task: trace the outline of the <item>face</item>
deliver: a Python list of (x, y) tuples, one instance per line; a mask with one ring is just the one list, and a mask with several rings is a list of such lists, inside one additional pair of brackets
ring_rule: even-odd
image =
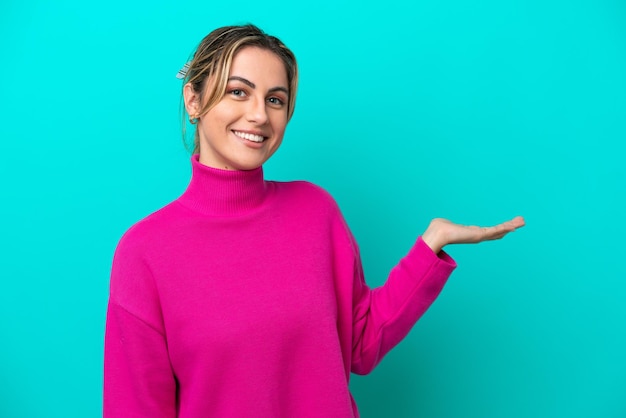
[[(281, 144), (288, 119), (288, 82), (285, 66), (279, 57), (270, 51), (255, 47), (244, 47), (233, 58), (226, 91), (220, 102), (199, 118), (197, 127), (199, 136), (200, 154), (199, 160), (202, 164), (216, 168), (232, 170), (251, 170), (259, 167), (271, 157)], [(189, 114), (194, 116), (201, 107), (198, 96), (189, 84), (185, 88), (185, 102)]]

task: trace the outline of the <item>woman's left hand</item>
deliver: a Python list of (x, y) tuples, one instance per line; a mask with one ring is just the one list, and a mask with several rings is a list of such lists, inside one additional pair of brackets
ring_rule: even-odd
[(425, 243), (437, 254), (445, 245), (463, 243), (479, 243), (484, 241), (500, 239), (509, 233), (525, 225), (524, 217), (518, 216), (508, 221), (494, 226), (485, 227), (461, 225), (453, 223), (448, 220), (440, 218), (433, 219), (427, 229), (422, 236)]

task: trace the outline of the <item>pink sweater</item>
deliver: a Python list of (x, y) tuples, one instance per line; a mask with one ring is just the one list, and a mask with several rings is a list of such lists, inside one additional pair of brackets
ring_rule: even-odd
[(319, 187), (305, 182), (264, 182), (262, 168), (251, 171), (223, 171), (202, 165), (192, 157), (193, 174), (189, 187), (181, 197), (133, 226), (121, 239), (113, 260), (105, 342), (104, 389), (104, 417), (163, 417), (198, 418), (213, 417), (353, 417), (359, 416), (348, 386), (350, 373), (367, 374), (406, 334), (437, 297), (456, 264), (444, 251), (436, 256), (420, 238), (390, 274), (385, 286), (371, 290), (364, 282), (358, 247), (332, 197)]

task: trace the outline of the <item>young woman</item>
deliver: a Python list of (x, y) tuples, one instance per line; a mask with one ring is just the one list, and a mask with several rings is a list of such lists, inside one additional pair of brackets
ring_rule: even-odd
[(308, 182), (275, 182), (264, 180), (262, 166), (280, 146), (286, 126), (294, 111), (298, 74), (295, 56), (281, 41), (250, 25), (220, 28), (207, 35), (182, 73), (184, 106), (191, 122), (196, 128), (191, 183), (178, 199), (134, 225), (121, 239), (113, 261), (105, 343), (104, 417), (353, 417), (359, 414), (348, 387), (350, 373), (368, 374), (393, 346), (397, 344), (437, 297), (456, 264), (443, 250), (450, 243), (473, 243), (500, 238), (524, 224), (522, 217), (488, 228), (460, 226), (440, 218), (433, 221), (379, 289), (370, 289), (364, 281), (358, 247), (331, 195)]

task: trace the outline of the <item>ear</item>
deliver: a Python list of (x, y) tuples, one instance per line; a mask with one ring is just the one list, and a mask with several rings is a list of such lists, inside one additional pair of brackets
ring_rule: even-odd
[(200, 108), (200, 99), (199, 95), (193, 88), (192, 83), (186, 83), (183, 89), (184, 104), (187, 112), (190, 117), (197, 116), (199, 112)]

